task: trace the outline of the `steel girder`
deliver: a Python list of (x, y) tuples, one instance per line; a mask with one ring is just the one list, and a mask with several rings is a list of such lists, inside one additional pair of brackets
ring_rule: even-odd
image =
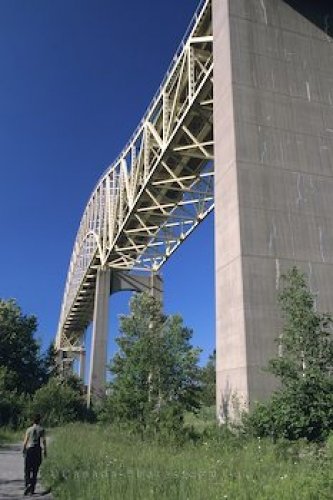
[(100, 178), (86, 206), (75, 241), (65, 288), (56, 342), (56, 347), (61, 350), (78, 349), (85, 329), (92, 320), (96, 272), (98, 266), (109, 266), (114, 269), (158, 271), (178, 247), (214, 208), (213, 180), (213, 68), (211, 0), (204, 0), (200, 5), (159, 89), (140, 124), (129, 142), (116, 160)]

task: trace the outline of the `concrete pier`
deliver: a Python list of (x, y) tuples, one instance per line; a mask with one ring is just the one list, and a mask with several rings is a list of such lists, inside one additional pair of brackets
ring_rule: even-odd
[(82, 382), (84, 383), (85, 379), (85, 375), (86, 359), (86, 352), (85, 348), (82, 348), (79, 354), (79, 376)]
[(277, 383), (262, 369), (277, 352), (278, 347), (274, 341), (280, 332), (281, 324), (277, 298), (281, 274), (295, 264), (308, 274), (311, 289), (321, 310), (333, 311), (333, 50), (332, 29), (333, 15), (332, 2), (305, 0), (213, 0), (214, 64), (215, 213), (217, 344), (217, 396), (219, 417), (223, 420), (229, 412), (267, 397)]
[(93, 321), (93, 326), (90, 361), (90, 372), (87, 398), (89, 407), (93, 398), (98, 398), (104, 396), (105, 392), (106, 375), (107, 355), (109, 309), (110, 283), (110, 268), (99, 268), (97, 272)]

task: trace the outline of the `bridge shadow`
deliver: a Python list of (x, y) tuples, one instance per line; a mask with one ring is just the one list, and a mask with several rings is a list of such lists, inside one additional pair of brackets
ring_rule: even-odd
[(318, 0), (314, 1), (308, 0), (284, 0), (284, 2), (294, 9), (328, 35), (328, 36), (333, 37), (333, 4), (332, 0)]

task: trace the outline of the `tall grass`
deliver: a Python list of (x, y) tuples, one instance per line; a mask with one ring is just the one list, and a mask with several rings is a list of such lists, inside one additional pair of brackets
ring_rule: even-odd
[(9, 443), (14, 443), (22, 441), (23, 442), (24, 431), (14, 430), (8, 427), (0, 427), (0, 446), (2, 446)]
[(188, 443), (181, 447), (143, 441), (138, 437), (111, 427), (104, 428), (74, 423), (58, 431), (50, 447), (49, 457), (42, 466), (43, 481), (53, 487), (55, 498), (82, 500), (116, 500), (183, 499), (198, 500), (221, 499), (249, 500), (254, 499), (286, 500), (329, 499), (333, 498), (332, 452), (304, 444), (293, 445), (286, 443), (275, 445), (267, 440), (246, 440), (212, 430), (200, 443)]

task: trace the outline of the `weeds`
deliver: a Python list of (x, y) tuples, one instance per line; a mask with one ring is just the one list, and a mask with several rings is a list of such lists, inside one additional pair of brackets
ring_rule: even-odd
[(0, 430), (0, 447), (8, 443), (12, 443), (20, 441), (23, 441), (23, 437), (24, 431), (14, 430), (8, 427), (1, 427)]
[(281, 442), (274, 444), (268, 439), (247, 439), (213, 427), (206, 429), (199, 441), (188, 441), (182, 447), (143, 440), (115, 427), (103, 427), (78, 424), (73, 424), (58, 431), (51, 445), (49, 457), (42, 466), (43, 481), (53, 487), (55, 498), (82, 500), (116, 500), (181, 499), (202, 500), (217, 499), (254, 500), (269, 499), (304, 500), (332, 498), (332, 455), (333, 443), (331, 440), (327, 448), (310, 446), (305, 442), (294, 444)]

